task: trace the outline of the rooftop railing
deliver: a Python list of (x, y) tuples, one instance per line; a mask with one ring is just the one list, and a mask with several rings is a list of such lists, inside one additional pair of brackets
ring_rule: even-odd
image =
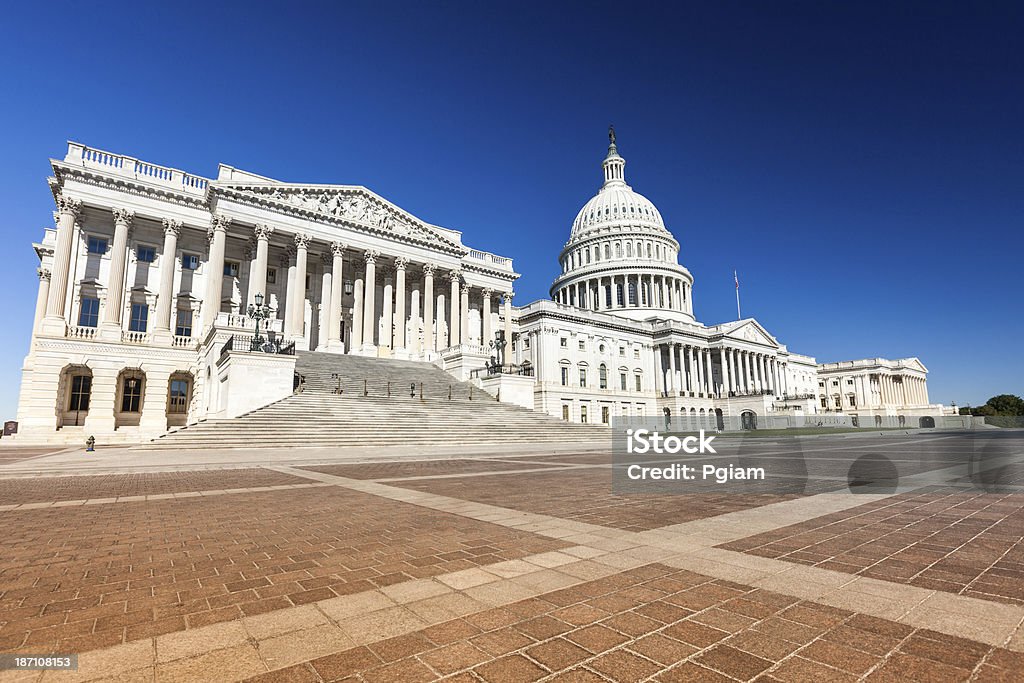
[(129, 156), (116, 154), (89, 147), (70, 141), (64, 163), (107, 172), (117, 175), (133, 178), (147, 183), (175, 189), (185, 193), (201, 195), (205, 193), (209, 180), (180, 170), (148, 163)]

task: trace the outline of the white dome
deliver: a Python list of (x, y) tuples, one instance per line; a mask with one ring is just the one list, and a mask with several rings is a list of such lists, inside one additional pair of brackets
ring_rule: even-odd
[(667, 232), (660, 213), (651, 201), (623, 183), (607, 184), (582, 207), (572, 225), (571, 237), (578, 237), (585, 233), (604, 227), (633, 225), (651, 228), (659, 232)]
[(635, 191), (625, 182), (624, 175), (625, 160), (619, 155), (614, 140), (614, 132), (610, 132), (611, 141), (606, 158), (602, 164), (604, 172), (604, 183), (598, 193), (583, 206), (573, 223), (570, 240), (599, 229), (613, 226), (628, 231), (635, 227), (639, 233), (652, 231), (669, 236), (660, 213), (650, 200)]

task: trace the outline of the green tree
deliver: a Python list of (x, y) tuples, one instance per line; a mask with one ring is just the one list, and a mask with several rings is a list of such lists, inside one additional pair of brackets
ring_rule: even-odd
[(990, 398), (985, 405), (995, 410), (994, 414), (1002, 416), (1024, 416), (1024, 399), (1016, 395), (1004, 394)]

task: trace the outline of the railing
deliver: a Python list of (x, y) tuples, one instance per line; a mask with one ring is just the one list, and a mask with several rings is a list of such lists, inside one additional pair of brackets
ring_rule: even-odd
[(172, 340), (172, 347), (179, 348), (190, 348), (196, 346), (196, 339), (190, 336), (175, 335)]
[(277, 355), (289, 355), (294, 356), (296, 352), (295, 341), (282, 345), (280, 337), (275, 336), (269, 337), (241, 335), (231, 335), (221, 349), (221, 357), (232, 351), (255, 353), (265, 353)]
[(510, 375), (534, 377), (534, 368), (530, 365), (520, 365), (516, 364), (506, 365), (496, 365), (489, 365), (483, 368), (472, 370), (470, 374), (471, 378), (475, 378), (488, 377), (500, 375)]
[(469, 253), (467, 254), (468, 258), (493, 264), (505, 270), (511, 270), (512, 266), (512, 259), (487, 252), (474, 249), (470, 249)]
[(67, 331), (67, 337), (74, 339), (91, 340), (95, 338), (97, 333), (97, 328), (88, 326), (70, 326)]
[(152, 183), (175, 188), (193, 194), (204, 193), (209, 183), (207, 179), (178, 170), (149, 163), (128, 156), (115, 154), (101, 150), (87, 147), (78, 143), (70, 142), (65, 160), (68, 163), (79, 163), (86, 167), (109, 171)]
[(472, 384), (460, 383), (416, 382), (381, 380), (356, 377), (345, 377), (333, 372), (330, 380), (317, 380), (297, 372), (294, 387), (295, 393), (308, 392), (312, 386), (321, 393), (325, 390), (332, 394), (343, 396), (352, 396), (375, 399), (412, 400), (420, 402), (437, 401), (497, 401), (501, 399), (476, 387)]
[(147, 344), (149, 341), (149, 336), (147, 332), (131, 331), (122, 331), (122, 343), (139, 344)]

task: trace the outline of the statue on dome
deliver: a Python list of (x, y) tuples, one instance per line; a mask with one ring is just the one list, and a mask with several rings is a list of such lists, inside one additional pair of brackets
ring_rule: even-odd
[(613, 125), (610, 125), (609, 128), (609, 134), (608, 132), (610, 144), (614, 145), (616, 142), (616, 137)]

